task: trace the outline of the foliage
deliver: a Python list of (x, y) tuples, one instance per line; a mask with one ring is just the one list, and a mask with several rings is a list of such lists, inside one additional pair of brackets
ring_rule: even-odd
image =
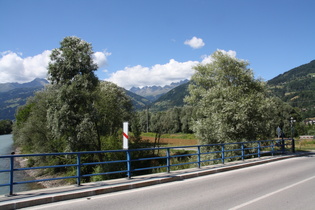
[(267, 93), (265, 85), (262, 81), (254, 79), (253, 73), (251, 69), (247, 68), (248, 64), (247, 62), (230, 56), (220, 51), (216, 51), (212, 56), (213, 62), (205, 65), (199, 65), (195, 67), (196, 72), (192, 77), (189, 87), (189, 96), (185, 99), (188, 103), (196, 108), (196, 114), (193, 126), (193, 130), (196, 132), (196, 136), (205, 144), (247, 141), (262, 139), (273, 136), (276, 125), (274, 117), (276, 113), (274, 99), (267, 97)]
[[(114, 150), (122, 148), (121, 141), (122, 126), (123, 122), (133, 119), (132, 102), (123, 89), (112, 83), (108, 82), (99, 82), (94, 73), (97, 67), (93, 62), (91, 57), (93, 52), (90, 44), (76, 37), (66, 37), (61, 43), (61, 47), (54, 50), (51, 55), (51, 61), (49, 65), (49, 77), (51, 84), (45, 87), (45, 89), (36, 93), (34, 97), (28, 99), (27, 103), (19, 108), (16, 114), (16, 123), (14, 123), (14, 129), (13, 136), (15, 144), (21, 147), (24, 153), (77, 152), (78, 151), (101, 150)], [(31, 160), (30, 164), (41, 165), (61, 165), (75, 162), (75, 156), (65, 156), (67, 157), (39, 158), (35, 158)], [(122, 159), (122, 154), (111, 155), (98, 153), (97, 155), (85, 155), (81, 157), (83, 162), (97, 162), (105, 160)], [(123, 168), (125, 165), (98, 166), (90, 165), (82, 167), (82, 174), (89, 174), (95, 171), (100, 171), (105, 167), (111, 167), (104, 170)], [(42, 173), (65, 173), (72, 174), (76, 171), (68, 171), (63, 167), (48, 170)], [(141, 144), (137, 130), (137, 126), (132, 125), (135, 132), (134, 139), (138, 139), (136, 143)], [(88, 181), (88, 178), (82, 181)]]
[(93, 150), (97, 141), (95, 122), (97, 117), (95, 107), (93, 106), (94, 96), (94, 92), (98, 84), (98, 80), (94, 73), (97, 68), (97, 65), (93, 63), (92, 56), (93, 52), (90, 44), (76, 37), (67, 37), (59, 44), (61, 44), (60, 48), (53, 50), (51, 56), (50, 55), (51, 61), (48, 68), (49, 78), (52, 85), (52, 91), (56, 98), (50, 103), (47, 113), (48, 121), (48, 126), (55, 138), (64, 138), (67, 142), (67, 151), (81, 151), (82, 149)]
[(153, 112), (149, 109), (144, 111), (137, 112), (137, 117), (139, 120), (139, 124), (141, 132), (155, 132), (158, 130), (162, 131), (162, 134), (181, 133), (192, 133), (191, 125), (192, 121), (192, 117), (194, 113), (193, 111), (193, 107), (189, 106), (185, 106), (183, 107), (175, 107), (171, 108), (166, 111)]
[(0, 135), (6, 134), (10, 134), (12, 131), (12, 124), (13, 124), (11, 120), (0, 120)]

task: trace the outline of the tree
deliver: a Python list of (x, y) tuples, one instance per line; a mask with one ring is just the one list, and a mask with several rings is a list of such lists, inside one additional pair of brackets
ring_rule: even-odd
[(67, 37), (59, 44), (61, 44), (60, 48), (53, 50), (51, 56), (50, 55), (51, 61), (48, 67), (49, 79), (53, 87), (52, 88), (56, 99), (49, 105), (47, 116), (48, 116), (48, 126), (51, 130), (55, 138), (64, 138), (68, 143), (66, 151), (75, 151), (95, 149), (97, 139), (95, 123), (97, 119), (96, 111), (93, 105), (95, 95), (93, 94), (98, 84), (98, 79), (93, 72), (97, 69), (97, 65), (93, 63), (92, 56), (93, 53), (91, 45), (77, 37)]
[(5, 134), (10, 134), (12, 131), (12, 121), (10, 120), (0, 120), (0, 135)]
[(199, 139), (205, 144), (247, 141), (254, 140), (271, 136), (275, 125), (273, 125), (274, 103), (272, 99), (267, 97), (267, 93), (265, 85), (262, 81), (254, 79), (253, 73), (251, 69), (247, 68), (248, 64), (247, 62), (230, 56), (222, 51), (216, 51), (212, 56), (212, 62), (204, 65), (201, 64), (195, 67), (196, 73), (192, 76), (189, 88), (189, 96), (184, 100), (196, 108), (196, 115), (193, 124), (193, 129)]
[(36, 92), (34, 97), (28, 98), (27, 103), (23, 106), (19, 107), (16, 113), (16, 121), (14, 124), (13, 135), (14, 143), (18, 146), (23, 148), (23, 152), (32, 153), (57, 152), (62, 152), (65, 145), (65, 142), (60, 139), (54, 139), (52, 133), (48, 127), (47, 116), (47, 111), (50, 105), (55, 98), (53, 94), (51, 88), (47, 87), (44, 90)]
[[(96, 91), (97, 98), (96, 99), (94, 105), (97, 111), (97, 118), (96, 122), (97, 132), (98, 136), (112, 136), (117, 134), (118, 130), (122, 128), (123, 122), (131, 119), (132, 113), (132, 104), (130, 98), (126, 94), (124, 90), (113, 83), (105, 81), (101, 82)], [(98, 140), (98, 150), (105, 149), (105, 148), (101, 146), (101, 142)]]

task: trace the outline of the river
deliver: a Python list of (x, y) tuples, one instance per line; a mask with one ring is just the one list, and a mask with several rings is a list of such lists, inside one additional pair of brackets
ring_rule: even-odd
[[(7, 155), (11, 154), (14, 150), (12, 135), (10, 134), (8, 135), (0, 135), (0, 156), (3, 155)], [(23, 184), (21, 185), (14, 185), (14, 193), (15, 193), (28, 190), (42, 188), (37, 184)], [(31, 178), (24, 172), (14, 173), (14, 180), (19, 180), (17, 181), (23, 180), (27, 180)], [(0, 170), (4, 170), (9, 169), (9, 159), (0, 159)], [(0, 184), (4, 184), (9, 182), (9, 173), (0, 173)], [(9, 194), (9, 187), (0, 187), (0, 195)]]

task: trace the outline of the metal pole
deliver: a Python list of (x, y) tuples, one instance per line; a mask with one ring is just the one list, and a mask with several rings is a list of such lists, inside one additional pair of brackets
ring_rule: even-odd
[(242, 155), (242, 159), (244, 162), (244, 143), (241, 144), (241, 151), (242, 149), (241, 153), (242, 151), (241, 157)]
[(15, 156), (11, 155), (10, 160), (10, 190), (9, 195), (11, 196), (13, 195), (13, 191), (14, 177), (13, 175), (14, 171), (14, 157)]
[(291, 126), (291, 131), (292, 145), (292, 152), (295, 153), (295, 141), (293, 136), (294, 132), (293, 124), (295, 121), (293, 118), (293, 117), (290, 118)]
[(201, 157), (200, 152), (201, 154), (200, 150), (200, 146), (196, 147), (198, 148), (198, 168), (201, 168)]
[(80, 186), (81, 184), (81, 156), (80, 158), (81, 154), (79, 152), (77, 155), (77, 186)]
[(224, 144), (222, 144), (221, 147), (221, 152), (222, 164), (224, 164), (225, 160), (225, 153)]
[(170, 148), (167, 148), (167, 173), (170, 173)]
[(127, 178), (130, 179), (131, 179), (131, 162), (130, 151), (128, 150), (126, 151), (127, 159)]
[(258, 158), (262, 157), (261, 156), (261, 153), (260, 155), (261, 151), (261, 144), (262, 143), (258, 142)]

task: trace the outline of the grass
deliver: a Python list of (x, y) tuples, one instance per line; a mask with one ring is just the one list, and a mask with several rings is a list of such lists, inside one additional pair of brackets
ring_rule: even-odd
[(306, 151), (315, 150), (315, 139), (304, 139), (300, 140), (296, 140), (295, 146), (296, 144), (296, 150)]
[[(182, 133), (179, 133), (175, 134), (163, 134), (162, 133), (161, 138), (166, 138), (181, 139), (186, 139), (195, 140), (196, 138), (194, 134), (186, 134)], [(155, 133), (150, 132), (148, 133), (142, 133), (141, 136), (144, 137), (155, 137)]]

